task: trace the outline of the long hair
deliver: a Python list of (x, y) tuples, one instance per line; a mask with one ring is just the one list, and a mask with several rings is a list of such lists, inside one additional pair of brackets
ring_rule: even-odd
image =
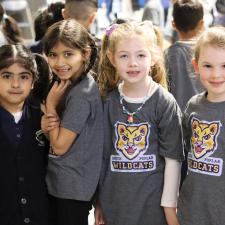
[(89, 59), (86, 59), (83, 68), (84, 68), (82, 72), (79, 77), (72, 81), (72, 83), (65, 92), (65, 94), (61, 100), (57, 111), (60, 115), (65, 106), (64, 105), (65, 99), (70, 89), (75, 85), (81, 81), (84, 76), (90, 71), (94, 64), (97, 56), (97, 48), (94, 40), (91, 34), (89, 34), (87, 30), (79, 23), (73, 19), (66, 20), (60, 21), (56, 23), (49, 27), (43, 39), (43, 45), (44, 43), (43, 50), (47, 57), (49, 53), (54, 46), (59, 42), (70, 48), (76, 49), (80, 50), (84, 56), (89, 48), (91, 52)]
[(114, 56), (117, 46), (118, 42), (126, 38), (131, 37), (140, 36), (145, 38), (145, 42), (149, 44), (148, 49), (150, 50), (152, 57), (156, 63), (151, 69), (151, 75), (154, 81), (160, 84), (167, 89), (167, 83), (165, 70), (163, 60), (162, 50), (158, 44), (159, 42), (159, 37), (151, 23), (149, 21), (145, 21), (140, 23), (136, 22), (130, 22), (119, 24), (114, 24), (110, 26), (107, 30), (105, 35), (104, 35), (102, 44), (100, 60), (100, 72), (98, 81), (100, 89), (101, 95), (104, 96), (109, 92), (116, 88), (120, 81), (120, 77), (118, 75), (116, 70), (112, 64), (107, 56), (108, 52), (109, 52)]

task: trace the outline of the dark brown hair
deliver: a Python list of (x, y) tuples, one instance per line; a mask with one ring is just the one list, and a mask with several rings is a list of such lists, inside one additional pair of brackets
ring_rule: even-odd
[(23, 45), (21, 44), (8, 44), (6, 45), (2, 45), (0, 48), (0, 70), (4, 68), (8, 68), (15, 63), (21, 64), (20, 65), (29, 71), (33, 74), (34, 83), (34, 87), (31, 94), (37, 100), (41, 102), (43, 102), (46, 98), (48, 92), (50, 80), (51, 75), (49, 67), (47, 62), (43, 56), (37, 54), (33, 54), (30, 50)]

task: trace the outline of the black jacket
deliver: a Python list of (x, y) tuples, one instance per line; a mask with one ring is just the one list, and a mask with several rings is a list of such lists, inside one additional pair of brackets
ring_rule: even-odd
[(2, 122), (0, 118), (0, 177), (1, 181), (0, 188), (0, 225), (19, 225), (23, 224), (42, 225), (47, 225), (48, 215), (47, 210), (48, 206), (46, 185), (45, 184), (45, 179), (48, 144), (41, 133), (37, 133), (40, 129), (40, 124), (41, 114), (38, 108), (27, 106), (26, 110), (23, 114), (23, 130), (20, 143), (18, 147), (15, 147), (8, 139), (1, 127)]

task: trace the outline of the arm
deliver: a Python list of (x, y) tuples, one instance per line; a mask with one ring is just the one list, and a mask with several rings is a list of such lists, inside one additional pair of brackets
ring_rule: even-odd
[(94, 213), (95, 219), (95, 225), (104, 225), (106, 224), (105, 221), (103, 214), (103, 212), (99, 202), (98, 201), (95, 207)]
[[(177, 219), (176, 212), (177, 199), (179, 190), (180, 179), (181, 163), (176, 160), (168, 158), (165, 157), (165, 166), (164, 179), (164, 183), (163, 192), (161, 200), (161, 205), (162, 207), (163, 205), (166, 218), (168, 225), (179, 225), (179, 223)], [(170, 175), (173, 174), (173, 176)]]
[[(65, 128), (58, 126), (51, 129), (49, 131), (49, 137), (51, 145), (53, 150), (56, 155), (62, 155), (66, 153), (74, 141), (77, 136), (78, 135), (74, 132)], [(46, 114), (49, 120), (53, 117), (57, 115), (56, 108), (58, 104), (69, 84), (69, 81), (62, 81), (58, 84), (59, 83), (54, 83), (54, 84), (48, 95), (46, 103)]]

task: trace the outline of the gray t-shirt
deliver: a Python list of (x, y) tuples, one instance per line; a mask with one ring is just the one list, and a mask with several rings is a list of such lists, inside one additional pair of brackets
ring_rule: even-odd
[(103, 115), (101, 98), (96, 84), (93, 78), (88, 74), (83, 80), (71, 89), (66, 99), (65, 109), (62, 116), (61, 124), (60, 126), (70, 130), (78, 134), (78, 135), (68, 152), (61, 156), (56, 156), (49, 154), (49, 160), (46, 179), (49, 193), (54, 196), (61, 198), (88, 201), (91, 199), (96, 189), (99, 179), (102, 159), (103, 141), (103, 120), (102, 122)]
[(182, 111), (185, 109), (186, 104), (191, 97), (203, 91), (204, 89), (199, 79), (199, 75), (195, 74), (194, 69), (192, 64), (193, 52), (193, 48), (196, 42), (192, 41), (177, 41), (165, 51), (165, 62), (168, 75), (169, 79), (170, 91), (174, 96), (176, 100)]
[(188, 174), (182, 186), (178, 203), (178, 218), (181, 225), (221, 225), (225, 224), (225, 177), (223, 161), (225, 158), (225, 102), (213, 103), (207, 100), (204, 92), (192, 98), (189, 102), (186, 110), (184, 114), (184, 134), (188, 152)]
[[(123, 113), (118, 90), (111, 92), (106, 99), (104, 103), (104, 140), (103, 165), (99, 192), (101, 205), (108, 225), (167, 225), (163, 210), (160, 204), (163, 186), (165, 157), (181, 160), (183, 159), (183, 153), (180, 111), (173, 96), (168, 92), (159, 86), (153, 95), (148, 99), (143, 107), (134, 117), (134, 123), (130, 125), (127, 121), (127, 115)], [(124, 100), (124, 104), (127, 110), (134, 112), (141, 104), (129, 103)]]

